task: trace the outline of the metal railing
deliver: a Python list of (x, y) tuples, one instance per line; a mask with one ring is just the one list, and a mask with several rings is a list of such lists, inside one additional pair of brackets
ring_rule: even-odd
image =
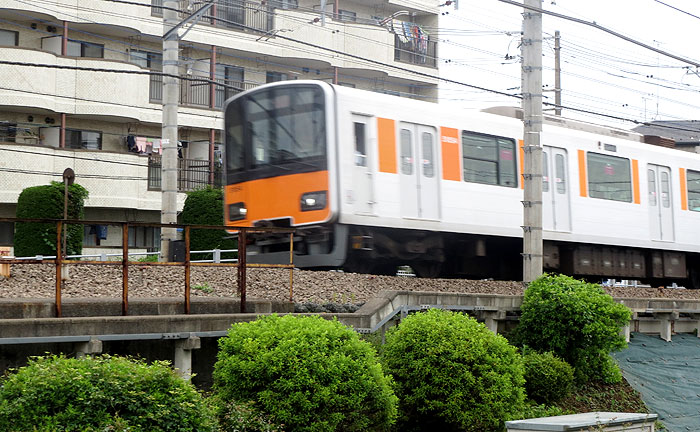
[[(179, 99), (179, 104), (189, 106), (210, 107), (211, 95), (211, 84), (206, 77), (200, 81), (182, 80), (180, 84)], [(225, 100), (241, 92), (258, 86), (260, 84), (255, 83), (245, 82), (238, 80), (216, 79), (217, 83), (224, 84), (231, 87), (227, 87), (216, 85), (214, 91), (214, 108), (222, 108)], [(158, 103), (162, 102), (163, 86), (163, 76), (151, 75), (149, 85), (149, 102), (154, 103)]]
[(437, 65), (437, 42), (431, 41), (429, 37), (420, 40), (412, 37), (402, 41), (399, 35), (395, 35), (395, 41), (394, 58), (396, 61), (422, 65), (435, 68)]
[[(55, 224), (56, 236), (56, 249), (52, 259), (42, 256), (22, 258), (0, 257), (0, 264), (54, 264), (56, 269), (55, 278), (55, 317), (62, 317), (62, 295), (64, 266), (87, 265), (122, 266), (122, 315), (128, 315), (129, 293), (129, 266), (177, 266), (184, 267), (184, 314), (190, 314), (191, 281), (190, 275), (192, 267), (206, 266), (217, 267), (237, 267), (238, 293), (240, 297), (240, 313), (246, 313), (246, 268), (274, 268), (289, 269), (289, 299), (293, 302), (293, 239), (294, 229), (286, 228), (259, 228), (198, 225), (184, 225), (130, 222), (41, 219), (0, 218), (0, 222), (21, 223)], [(99, 225), (121, 225), (122, 235), (122, 259), (117, 261), (103, 260), (70, 260), (62, 249), (63, 225)], [(169, 262), (147, 262), (130, 260), (128, 241), (129, 237), (129, 227), (183, 228), (184, 233), (185, 254), (183, 261)], [(213, 262), (192, 261), (190, 247), (190, 229), (208, 229), (232, 231), (236, 233), (238, 242), (238, 257), (235, 263), (227, 259), (217, 263)], [(248, 264), (246, 260), (247, 235), (251, 233), (264, 233), (290, 233), (290, 264)], [(141, 252), (140, 254), (154, 254), (151, 252)], [(230, 249), (225, 252), (234, 251)]]
[[(274, 8), (267, 2), (263, 0), (256, 1), (242, 0), (218, 0), (213, 8), (208, 11), (199, 23), (207, 24), (219, 27), (230, 28), (236, 29), (241, 31), (268, 32), (273, 28), (274, 12)], [(202, 4), (197, 4), (189, 0), (180, 0), (178, 3), (178, 15), (180, 19), (185, 19)], [(151, 16), (162, 16), (162, 12), (163, 0), (151, 0)]]
[[(204, 188), (210, 186), (218, 188), (222, 187), (222, 181), (223, 171), (221, 165), (217, 163), (214, 164), (213, 183), (210, 180), (211, 169), (209, 160), (182, 159), (178, 159), (178, 176), (177, 183), (178, 191), (185, 192)], [(150, 155), (148, 163), (148, 190), (161, 190), (162, 184), (161, 167), (162, 169), (162, 157), (159, 155)]]

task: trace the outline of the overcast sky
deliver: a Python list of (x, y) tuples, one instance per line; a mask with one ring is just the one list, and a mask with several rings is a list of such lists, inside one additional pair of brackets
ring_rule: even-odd
[[(700, 120), (700, 71), (689, 65), (627, 42), (594, 28), (545, 15), (543, 19), (544, 36), (543, 51), (543, 83), (548, 90), (554, 87), (554, 31), (561, 31), (563, 105), (640, 121), (663, 120)], [(442, 7), (449, 14), (441, 17), (441, 75), (462, 82), (514, 94), (520, 91), (519, 37), (522, 26), (521, 8), (493, 0), (461, 0), (457, 11), (450, 7)], [(547, 10), (593, 22), (665, 51), (700, 62), (700, 44), (697, 30), (700, 26), (700, 0), (662, 0), (667, 4), (694, 15), (694, 17), (653, 0), (544, 0), (543, 7)], [(497, 105), (519, 105), (519, 100), (454, 85), (441, 85), (440, 99), (442, 103), (451, 103), (470, 108), (480, 108)], [(630, 128), (635, 125), (564, 110), (565, 116)], [(554, 94), (546, 91), (547, 101), (554, 102)]]

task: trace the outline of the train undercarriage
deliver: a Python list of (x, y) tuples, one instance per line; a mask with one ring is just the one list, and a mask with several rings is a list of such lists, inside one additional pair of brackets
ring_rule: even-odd
[[(295, 264), (302, 268), (342, 268), (346, 271), (382, 275), (396, 274), (397, 266), (410, 266), (418, 277), (433, 277), (514, 280), (522, 280), (522, 239), (518, 238), (397, 229), (393, 228), (339, 225), (331, 227), (318, 226), (299, 231), (294, 240)], [(639, 280), (652, 286), (665, 286), (674, 283), (696, 289), (700, 288), (700, 254), (613, 246), (545, 241), (543, 251), (543, 269), (547, 272), (561, 273), (598, 282), (603, 279), (616, 279)], [(289, 243), (280, 238), (255, 238), (248, 260), (260, 262), (284, 263), (289, 261)]]

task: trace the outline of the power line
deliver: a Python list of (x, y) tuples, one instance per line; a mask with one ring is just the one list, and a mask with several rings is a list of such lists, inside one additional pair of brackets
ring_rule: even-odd
[(653, 0), (656, 2), (663, 5), (680, 12), (688, 15), (695, 18), (700, 19), (700, 16), (695, 15), (686, 11), (671, 5), (659, 0)]
[(555, 17), (585, 25), (590, 26), (619, 38), (660, 54), (688, 64), (696, 67), (700, 67), (700, 63), (690, 59), (673, 54), (636, 40), (608, 28), (600, 25), (595, 22), (591, 22), (581, 19), (558, 13), (532, 6), (527, 5), (511, 0), (498, 0), (498, 1)]

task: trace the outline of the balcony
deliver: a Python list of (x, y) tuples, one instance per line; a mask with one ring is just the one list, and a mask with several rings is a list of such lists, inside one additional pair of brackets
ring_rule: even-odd
[[(211, 89), (211, 85), (205, 77), (202, 81), (193, 80), (182, 80), (180, 85), (179, 100), (180, 105), (186, 106), (203, 107), (210, 107)], [(214, 95), (215, 99), (214, 108), (221, 109), (225, 101), (229, 98), (243, 91), (256, 87), (258, 84), (233, 80), (217, 79), (215, 82), (234, 87), (235, 88), (216, 86)], [(149, 98), (150, 103), (162, 103), (163, 80), (161, 76), (151, 75), (150, 79)]]
[[(214, 167), (213, 184), (210, 180), (210, 168), (208, 160), (178, 159), (178, 173), (177, 186), (179, 192), (185, 192), (205, 188), (209, 186), (218, 188), (222, 187), (222, 183), (223, 173), (221, 164), (216, 163)], [(162, 168), (161, 156), (155, 155), (150, 155), (148, 163), (148, 190), (154, 191), (161, 190), (161, 166)]]
[(395, 41), (394, 57), (395, 61), (425, 66), (435, 68), (437, 67), (437, 41), (431, 41), (429, 37), (416, 38), (414, 37), (401, 37), (398, 35), (394, 35)]
[[(263, 1), (225, 0), (220, 0), (205, 15), (205, 17), (199, 23), (207, 23), (216, 27), (229, 28), (245, 31), (261, 32), (264, 33), (270, 31), (273, 27), (274, 8)], [(191, 1), (185, 0), (179, 0), (177, 8), (181, 11), (178, 15), (180, 19), (184, 19), (190, 16), (196, 9), (202, 5), (193, 6)], [(163, 0), (151, 0), (151, 16), (162, 16), (162, 12)]]

